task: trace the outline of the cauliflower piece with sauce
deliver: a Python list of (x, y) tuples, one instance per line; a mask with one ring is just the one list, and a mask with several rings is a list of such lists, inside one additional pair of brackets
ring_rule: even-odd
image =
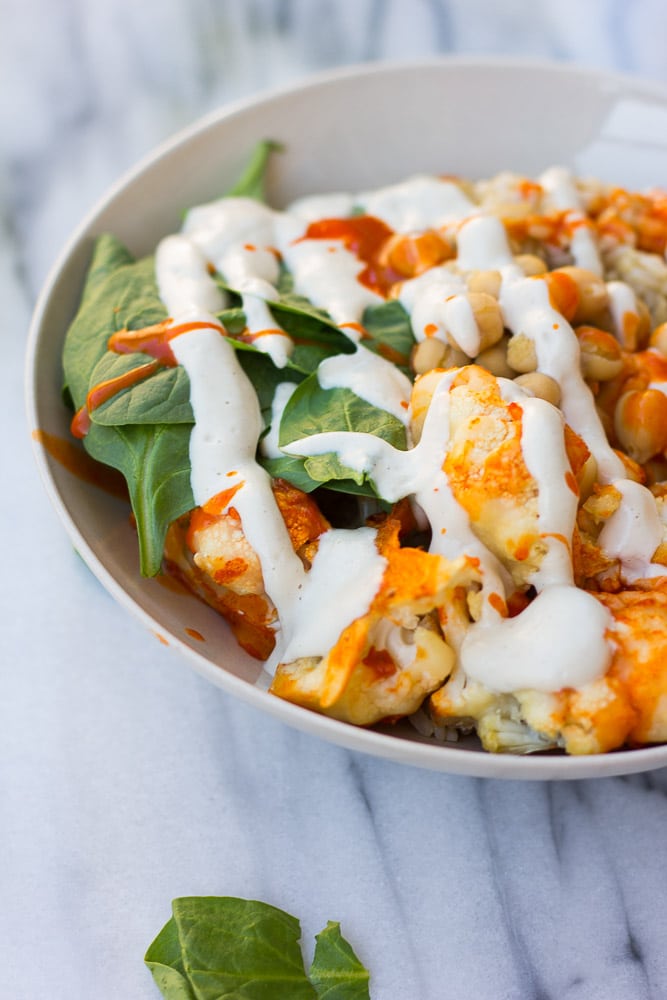
[(323, 658), (309, 657), (278, 665), (270, 691), (281, 698), (360, 726), (408, 715), (417, 710), (427, 696), (444, 682), (454, 667), (455, 653), (442, 636), (436, 612), (446, 606), (452, 616), (466, 615), (465, 594), (477, 581), (477, 572), (472, 560), (465, 557), (453, 562), (415, 548), (399, 546), (399, 521), (389, 519), (379, 531), (376, 543), (387, 564), (378, 590), (368, 611), (345, 628), (335, 644)]
[(667, 697), (664, 693), (667, 685), (667, 578), (635, 583), (637, 589), (593, 595), (611, 612), (613, 621), (608, 634), (614, 652), (606, 675), (579, 688), (548, 693), (532, 690), (517, 691), (510, 695), (496, 693), (453, 672), (449, 682), (431, 696), (430, 711), (436, 724), (442, 726), (475, 727), (486, 750), (520, 753), (559, 747), (575, 755), (602, 753), (627, 745), (642, 745), (667, 741)]
[[(539, 524), (538, 485), (527, 466), (522, 446), (522, 407), (502, 397), (501, 381), (478, 365), (469, 365), (459, 371), (450, 389), (449, 434), (447, 451), (443, 467), (454, 497), (468, 515), (473, 530), (482, 543), (495, 555), (510, 573), (517, 588), (527, 588), (531, 577), (539, 570), (546, 548)], [(417, 380), (412, 397), (412, 436), (419, 441), (428, 408), (442, 372), (435, 370)], [(570, 489), (575, 492), (589, 453), (584, 443), (567, 425), (563, 425), (565, 448), (570, 465), (569, 476)]]
[[(167, 568), (227, 620), (239, 644), (251, 655), (266, 660), (274, 648), (277, 612), (265, 589), (259, 557), (246, 538), (241, 520), (233, 505), (233, 497), (221, 494), (202, 507), (197, 508), (170, 526), (165, 544), (165, 560)], [(272, 484), (274, 498), (284, 521), (294, 550), (308, 567), (319, 536), (330, 526), (311, 497), (285, 481), (277, 478)]]

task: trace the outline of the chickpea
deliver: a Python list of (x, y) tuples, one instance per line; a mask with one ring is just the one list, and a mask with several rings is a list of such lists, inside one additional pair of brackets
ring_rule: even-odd
[(412, 352), (411, 361), (412, 368), (418, 376), (440, 366), (442, 361), (449, 346), (435, 336), (424, 340), (415, 345)]
[(480, 353), (475, 360), (475, 363), (488, 371), (495, 376), (511, 379), (516, 375), (515, 369), (511, 368), (507, 360), (507, 352), (510, 339), (510, 335), (504, 334), (500, 341)]
[(514, 257), (514, 263), (522, 269), (525, 276), (530, 277), (543, 274), (548, 270), (546, 263), (538, 256), (533, 254), (519, 254)]
[(414, 443), (418, 444), (433, 394), (442, 376), (441, 370), (432, 370), (416, 379), (413, 387), (410, 404), (412, 417), (410, 426)]
[(651, 320), (649, 311), (644, 303), (638, 296), (634, 295), (634, 310), (625, 311), (621, 319), (620, 327), (615, 330), (616, 338), (625, 350), (634, 352), (644, 349), (648, 343), (651, 333)]
[(552, 306), (569, 322), (573, 322), (580, 303), (580, 294), (578, 284), (565, 268), (558, 268), (541, 276), (547, 285)]
[(580, 364), (582, 373), (585, 379), (597, 381), (609, 381), (621, 373), (624, 364), (621, 349), (615, 338), (607, 332), (592, 326), (579, 326), (576, 331), (580, 346)]
[(609, 306), (609, 297), (605, 281), (593, 272), (583, 268), (574, 266), (565, 266), (558, 269), (559, 273), (568, 275), (574, 282), (578, 291), (578, 304), (571, 320), (576, 324), (592, 322)]
[(561, 392), (560, 387), (557, 381), (549, 376), (539, 372), (535, 371), (518, 376), (514, 379), (515, 384), (519, 385), (524, 389), (530, 391), (535, 397), (543, 399), (555, 406), (559, 406), (561, 399)]
[(381, 263), (392, 268), (404, 277), (411, 278), (417, 276), (434, 266), (453, 257), (452, 247), (436, 232), (432, 230), (428, 230), (422, 233), (412, 235), (408, 234), (394, 234), (387, 242), (381, 256)]
[(500, 292), (501, 284), (501, 273), (497, 270), (481, 270), (472, 272), (467, 278), (467, 288), (470, 293), (484, 293), (491, 296), (497, 300)]
[(456, 367), (462, 367), (471, 363), (471, 358), (459, 348), (446, 343), (445, 348), (445, 353), (440, 363), (439, 367), (444, 369)]
[(521, 332), (511, 338), (508, 345), (507, 354), (507, 361), (514, 371), (520, 373), (528, 373), (536, 370), (538, 363), (535, 345), (532, 339)]
[(661, 391), (654, 389), (638, 389), (624, 393), (617, 403), (614, 415), (614, 427), (618, 440), (622, 447), (634, 461), (642, 464), (667, 448), (667, 397)]
[(469, 292), (468, 298), (479, 332), (479, 351), (483, 351), (492, 346), (502, 338), (504, 330), (502, 315), (497, 300), (490, 294), (483, 292)]

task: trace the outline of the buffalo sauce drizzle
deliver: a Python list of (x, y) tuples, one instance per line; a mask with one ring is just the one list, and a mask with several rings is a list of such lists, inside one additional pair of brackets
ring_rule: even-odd
[(80, 439), (84, 438), (90, 429), (92, 412), (117, 394), (141, 382), (163, 368), (176, 366), (177, 362), (170, 344), (171, 340), (182, 334), (196, 329), (219, 328), (221, 335), (225, 333), (224, 328), (208, 322), (196, 321), (173, 325), (170, 317), (158, 323), (136, 330), (122, 329), (113, 334), (108, 341), (108, 350), (120, 354), (142, 353), (154, 358), (149, 362), (138, 366), (111, 379), (104, 380), (91, 388), (87, 395), (85, 404), (76, 411), (71, 423), (71, 432), (73, 436)]
[(389, 239), (394, 235), (394, 231), (383, 221), (371, 215), (360, 215), (347, 218), (329, 218), (316, 221), (309, 225), (301, 239), (341, 240), (346, 249), (354, 253), (366, 266), (359, 274), (357, 280), (364, 286), (386, 298), (391, 288), (406, 276), (382, 262), (382, 251)]

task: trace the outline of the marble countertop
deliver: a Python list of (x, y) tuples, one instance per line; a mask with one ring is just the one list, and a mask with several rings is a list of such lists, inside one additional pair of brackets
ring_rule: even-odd
[(287, 728), (212, 687), (115, 604), (74, 553), (37, 479), (23, 416), (22, 369), (26, 330), (36, 294), (61, 244), (102, 191), (156, 142), (222, 102), (338, 64), (446, 52), (506, 54), (566, 60), (667, 81), (667, 9), (661, 0), (509, 1), (500, 6), (480, 0), (179, 0), (5, 1), (0, 42), (0, 191), (0, 287), (4, 316), (4, 451), (0, 744), (0, 937), (3, 943), (2, 995), (13, 1000), (154, 1000), (159, 994), (141, 960), (147, 946), (169, 915), (171, 898), (181, 895), (235, 895), (266, 900), (301, 918), (306, 953), (329, 918), (337, 921), (372, 974), (372, 1000), (645, 1000), (667, 996), (667, 771), (599, 781), (536, 783), (493, 782), (424, 772), (343, 750)]

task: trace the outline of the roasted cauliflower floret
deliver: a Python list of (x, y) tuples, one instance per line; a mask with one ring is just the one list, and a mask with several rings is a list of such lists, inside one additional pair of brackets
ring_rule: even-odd
[[(459, 370), (450, 388), (449, 432), (447, 449), (443, 467), (454, 497), (467, 513), (474, 533), (511, 573), (516, 586), (526, 585), (540, 567), (546, 548), (539, 524), (539, 488), (526, 464), (522, 444), (522, 406), (504, 398), (497, 378), (477, 365), (471, 365)], [(442, 372), (433, 371), (416, 382), (411, 403), (413, 418), (412, 431), (415, 438), (420, 437), (430, 402)], [(567, 471), (572, 492), (578, 492), (578, 477), (588, 457), (588, 449), (576, 434), (563, 424), (563, 439), (571, 468)]]
[(345, 629), (332, 649), (322, 658), (309, 657), (278, 665), (271, 689), (274, 694), (336, 718), (363, 725), (411, 714), (420, 706), (426, 696), (444, 682), (454, 666), (454, 653), (441, 634), (434, 611), (459, 599), (461, 590), (466, 591), (476, 579), (476, 569), (466, 557), (451, 563), (441, 557), (412, 548), (401, 548), (398, 541), (399, 523), (393, 521), (378, 534), (378, 549), (387, 562), (380, 586), (368, 610)]
[(475, 727), (486, 750), (525, 753), (559, 746), (571, 754), (603, 753), (627, 745), (641, 745), (667, 741), (667, 697), (664, 693), (667, 683), (667, 577), (640, 583), (636, 589), (594, 595), (613, 615), (608, 637), (614, 651), (607, 674), (579, 688), (550, 693), (526, 690), (507, 695), (494, 692), (453, 672), (450, 680), (430, 698), (430, 709), (436, 724), (466, 728)]
[[(186, 585), (227, 619), (240, 645), (253, 656), (266, 661), (274, 648), (277, 612), (265, 589), (259, 557), (246, 538), (241, 520), (233, 505), (233, 495), (224, 492), (170, 526), (165, 544), (165, 563), (168, 570), (184, 580)], [(295, 551), (307, 566), (316, 547), (318, 536), (330, 526), (310, 496), (282, 480), (273, 480), (273, 493)]]

